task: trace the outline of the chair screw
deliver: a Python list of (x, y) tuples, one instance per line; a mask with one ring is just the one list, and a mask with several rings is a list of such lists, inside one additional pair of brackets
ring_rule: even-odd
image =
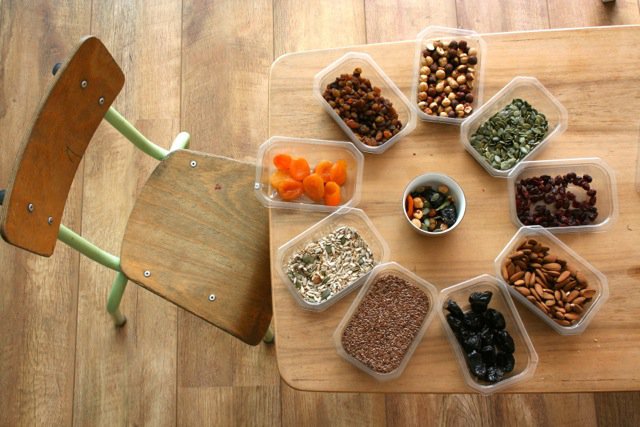
[(30, 212), (30, 213), (34, 211), (34, 205), (31, 203), (29, 203), (27, 207), (28, 212)]
[(151, 272), (148, 270), (147, 270), (143, 272), (144, 276), (145, 277), (149, 277), (151, 276)]
[(211, 301), (212, 302), (216, 300), (216, 295), (214, 294), (210, 294), (208, 298), (210, 302)]

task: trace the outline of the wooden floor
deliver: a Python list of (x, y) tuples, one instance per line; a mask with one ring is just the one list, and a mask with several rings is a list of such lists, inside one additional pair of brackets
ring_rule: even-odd
[[(0, 425), (107, 425), (289, 425), (520, 425), (607, 426), (640, 425), (640, 393), (501, 395), (487, 398), (471, 395), (322, 394), (294, 391), (279, 379), (273, 346), (248, 347), (141, 288), (128, 287), (122, 308), (130, 320), (124, 329), (114, 330), (104, 308), (113, 273), (81, 257), (60, 243), (51, 259), (39, 258), (0, 243)], [(428, 24), (464, 27), (486, 32), (640, 23), (637, 0), (621, 0), (605, 5), (599, 0), (420, 0), (415, 2), (344, 0), (307, 3), (299, 0), (208, 1), (204, 0), (24, 1), (0, 0), (0, 187), (7, 182), (24, 131), (49, 81), (52, 64), (64, 59), (82, 35), (95, 34), (103, 40), (125, 72), (127, 81), (114, 106), (154, 140), (166, 147), (181, 129), (193, 134), (192, 148), (251, 161), (259, 144), (267, 138), (268, 72), (273, 60), (286, 52), (409, 39)], [(120, 241), (134, 198), (155, 164), (120, 138), (112, 128), (100, 127), (81, 165), (67, 204), (64, 223), (117, 254)], [(615, 58), (606, 58), (606, 52), (594, 52), (594, 67), (615, 67)], [(629, 46), (629, 54), (637, 54), (637, 47)]]

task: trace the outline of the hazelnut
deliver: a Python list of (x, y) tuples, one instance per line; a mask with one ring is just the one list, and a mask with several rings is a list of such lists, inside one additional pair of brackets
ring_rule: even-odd
[(450, 86), (446, 86), (444, 89), (444, 93), (449, 94), (450, 94), (452, 90)]
[(436, 88), (436, 92), (440, 93), (443, 92), (444, 88), (444, 81), (441, 81), (437, 83)]
[(428, 88), (428, 84), (424, 81), (419, 84), (419, 91), (424, 92), (426, 92)]
[(451, 104), (451, 100), (447, 97), (442, 100), (442, 106), (445, 107), (445, 108), (450, 106)]
[(456, 78), (457, 83), (462, 84), (466, 83), (466, 77), (463, 75), (461, 75)]
[(440, 67), (444, 67), (446, 66), (448, 62), (447, 58), (443, 56), (438, 59), (438, 64)]
[(470, 48), (468, 51), (468, 55), (471, 56), (477, 56), (477, 49), (475, 48)]
[(430, 70), (429, 67), (425, 66), (422, 66), (420, 70), (420, 74), (426, 75), (430, 74)]
[(425, 58), (425, 62), (427, 66), (429, 66), (433, 64), (434, 62), (433, 58), (429, 56)]
[[(422, 101), (426, 100), (427, 98), (427, 93), (425, 92), (419, 92), (418, 97), (419, 100)], [(380, 115), (379, 117), (381, 117)]]
[(444, 112), (440, 112), (439, 115), (439, 116), (444, 117), (448, 117), (448, 114), (447, 113), (443, 111)]
[(461, 64), (465, 64), (467, 63), (469, 58), (468, 57), (466, 54), (462, 54), (461, 56), (460, 54), (460, 62)]
[(456, 81), (456, 80), (451, 77), (450, 76), (447, 80), (447, 82), (452, 89), (456, 89), (460, 86), (459, 85)]
[(420, 77), (420, 81), (422, 82), (426, 82), (428, 78), (428, 76), (424, 74), (421, 74)]
[(446, 76), (446, 74), (444, 70), (440, 69), (438, 69), (435, 74), (437, 79), (443, 80)]

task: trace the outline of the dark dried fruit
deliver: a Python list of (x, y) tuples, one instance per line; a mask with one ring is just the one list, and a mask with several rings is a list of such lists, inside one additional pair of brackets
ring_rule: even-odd
[(513, 339), (507, 331), (503, 329), (497, 332), (494, 337), (496, 343), (501, 350), (506, 353), (513, 353), (515, 350), (515, 345)]
[(447, 302), (446, 310), (447, 309), (451, 315), (461, 320), (463, 319), (464, 315), (463, 311), (461, 309), (456, 302), (450, 299)]
[(484, 325), (484, 320), (481, 314), (468, 311), (470, 312), (465, 313), (463, 323), (465, 327), (473, 331), (480, 331)]
[(504, 373), (501, 369), (494, 366), (489, 366), (487, 370), (485, 378), (488, 382), (492, 383), (496, 383), (502, 380), (504, 375)]
[(481, 354), (484, 362), (488, 365), (494, 365), (496, 361), (496, 351), (494, 346), (492, 345), (487, 345), (481, 348)]
[(498, 352), (496, 356), (496, 366), (501, 369), (505, 374), (510, 372), (514, 369), (515, 363), (515, 359), (512, 353)]
[(482, 342), (482, 338), (478, 335), (471, 335), (462, 341), (463, 348), (467, 354), (475, 350), (475, 351), (479, 351), (481, 350)]
[(469, 300), (472, 310), (476, 313), (483, 313), (487, 308), (492, 296), (492, 292), (488, 291), (483, 292), (475, 292), (470, 295)]
[(462, 331), (464, 326), (462, 320), (459, 319), (450, 314), (450, 315), (447, 316), (447, 321), (453, 332), (457, 334), (461, 332)]
[(488, 308), (484, 314), (485, 320), (487, 325), (495, 329), (505, 329), (506, 323), (503, 315), (499, 312), (494, 309)]
[(473, 374), (478, 377), (485, 377), (487, 369), (485, 364), (483, 361), (482, 356), (479, 352), (474, 350), (467, 354), (467, 360)]

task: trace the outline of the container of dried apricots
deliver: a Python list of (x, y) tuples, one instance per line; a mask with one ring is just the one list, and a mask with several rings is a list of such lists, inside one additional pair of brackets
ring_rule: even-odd
[(283, 208), (325, 212), (333, 211), (341, 207), (356, 207), (360, 200), (364, 161), (363, 155), (353, 144), (346, 142), (274, 136), (260, 146), (257, 156), (254, 190), (257, 197), (265, 206), (272, 208)]

